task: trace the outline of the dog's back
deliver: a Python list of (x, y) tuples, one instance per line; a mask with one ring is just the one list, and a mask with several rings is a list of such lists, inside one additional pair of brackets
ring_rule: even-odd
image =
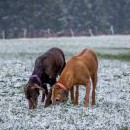
[[(66, 64), (66, 65), (60, 76), (58, 80), (58, 83), (53, 86), (53, 95), (52, 97), (53, 103), (58, 102), (56, 101), (61, 102), (66, 101), (68, 97), (66, 93), (70, 90), (71, 99), (74, 104), (78, 104), (78, 89), (79, 85), (81, 85), (85, 86), (86, 90), (84, 105), (86, 107), (88, 106), (89, 100), (90, 86), (90, 82), (92, 81), (93, 88), (92, 91), (92, 105), (96, 104), (95, 103), (95, 91), (97, 80), (97, 75), (98, 63), (96, 55), (91, 49), (84, 49), (83, 51), (77, 54), (70, 58)], [(74, 95), (74, 92), (74, 86), (76, 86), (76, 91)], [(91, 80), (90, 79), (91, 77)]]
[(86, 49), (84, 50), (83, 51), (83, 52), (81, 56), (79, 56), (79, 60), (80, 60), (85, 64), (88, 69), (90, 73), (91, 76), (98, 67), (98, 62), (96, 54), (92, 49)]
[(71, 61), (73, 65), (74, 65), (73, 61), (74, 62), (78, 61), (83, 62), (84, 65), (85, 63), (88, 68), (90, 72), (91, 71), (94, 69), (98, 68), (98, 62), (96, 54), (92, 49), (89, 49), (85, 48), (84, 50), (70, 58), (68, 62), (70, 62), (71, 65)]
[(98, 66), (98, 62), (97, 57), (94, 51), (90, 49), (84, 49), (84, 50), (70, 58), (67, 62), (66, 66), (63, 71), (61, 75), (61, 79), (63, 79), (65, 76), (67, 79), (65, 80), (69, 79), (67, 77), (72, 77), (70, 78), (74, 81), (72, 82), (76, 82), (73, 84), (84, 84), (82, 85), (86, 84), (87, 80), (86, 82), (87, 78), (89, 81), (89, 76), (93, 75), (94, 72), (97, 71)]

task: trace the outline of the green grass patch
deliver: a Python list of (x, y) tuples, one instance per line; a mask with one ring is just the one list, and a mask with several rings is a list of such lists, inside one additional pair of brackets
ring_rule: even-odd
[(126, 61), (130, 61), (130, 53), (122, 54), (115, 55), (111, 54), (105, 54), (97, 53), (97, 56), (102, 59), (106, 59), (117, 60)]
[(118, 47), (94, 47), (97, 49), (109, 50), (113, 50), (112, 51), (114, 50), (123, 51), (121, 50), (130, 51), (130, 48), (120, 47), (122, 48)]
[(122, 127), (117, 130), (128, 130), (128, 127)]

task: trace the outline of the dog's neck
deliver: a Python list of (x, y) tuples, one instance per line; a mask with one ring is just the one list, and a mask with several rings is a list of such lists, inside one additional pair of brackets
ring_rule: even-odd
[(29, 83), (31, 84), (35, 84), (33, 83), (40, 85), (38, 86), (42, 86), (42, 82), (38, 75), (36, 74), (34, 74), (30, 76)]
[(73, 85), (73, 81), (71, 77), (72, 76), (68, 76), (68, 78), (64, 78), (60, 77), (58, 81), (58, 83), (62, 88), (66, 88), (66, 89), (70, 90)]

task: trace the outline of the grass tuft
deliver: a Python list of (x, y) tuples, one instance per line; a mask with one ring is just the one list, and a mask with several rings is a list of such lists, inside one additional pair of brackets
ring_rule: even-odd
[(122, 127), (117, 130), (128, 130), (128, 127)]
[(112, 55), (114, 54), (105, 54), (97, 53), (97, 56), (102, 59), (106, 59), (117, 60), (126, 61), (130, 61), (130, 53), (124, 54)]

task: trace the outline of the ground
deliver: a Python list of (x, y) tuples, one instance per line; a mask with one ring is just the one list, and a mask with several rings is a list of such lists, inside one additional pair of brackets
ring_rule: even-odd
[[(98, 37), (90, 37), (68, 38), (60, 38), (38, 39), (26, 39), (0, 40), (0, 130), (20, 130), (18, 129), (27, 130), (48, 130), (111, 130), (126, 129), (130, 129), (130, 64), (130, 36), (100, 36)], [(99, 64), (98, 77), (98, 82), (96, 90), (96, 105), (92, 107), (91, 104), (91, 100), (88, 108), (83, 108), (83, 103), (85, 94), (85, 90), (83, 86), (80, 87), (80, 98), (78, 106), (73, 106), (70, 100), (65, 104), (62, 104), (58, 106), (51, 106), (47, 108), (42, 107), (44, 106), (40, 101), (41, 96), (39, 99), (38, 108), (34, 110), (29, 110), (28, 105), (23, 92), (23, 87), (27, 82), (32, 71), (36, 57), (43, 53), (49, 49), (54, 46), (63, 49), (67, 60), (70, 56), (78, 52), (86, 47), (90, 47), (94, 49), (98, 55)], [(118, 57), (123, 55), (123, 58)]]

